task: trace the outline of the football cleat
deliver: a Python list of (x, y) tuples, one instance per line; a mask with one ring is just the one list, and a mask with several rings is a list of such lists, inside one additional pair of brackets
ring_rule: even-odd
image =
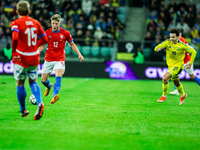
[(179, 95), (179, 93), (177, 89), (171, 92), (169, 92), (169, 94), (174, 95)]
[(29, 111), (25, 110), (23, 111), (25, 112), (21, 113), (21, 117), (25, 117), (29, 115)]
[(59, 96), (58, 94), (57, 94), (52, 98), (51, 103), (52, 104), (54, 104), (57, 100), (58, 102)]
[(161, 102), (166, 101), (167, 97), (161, 96), (161, 98), (156, 101), (161, 103), (163, 103)]
[(185, 99), (187, 96), (186, 92), (183, 97), (180, 97), (180, 101), (179, 105), (182, 105), (183, 104)]
[(34, 116), (34, 120), (38, 120), (42, 117), (44, 108), (44, 103), (42, 102), (40, 102), (37, 108), (36, 112)]
[(54, 86), (52, 85), (54, 84), (50, 83), (51, 87), (50, 89), (46, 88), (44, 94), (44, 96), (48, 96), (49, 93), (51, 88)]

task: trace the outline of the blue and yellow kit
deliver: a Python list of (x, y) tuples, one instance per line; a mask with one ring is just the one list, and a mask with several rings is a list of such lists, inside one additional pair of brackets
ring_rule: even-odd
[(190, 64), (192, 64), (193, 63), (196, 56), (196, 52), (193, 47), (189, 46), (189, 45), (184, 43), (179, 40), (178, 41), (176, 44), (172, 43), (170, 39), (168, 39), (164, 41), (160, 44), (156, 46), (154, 50), (157, 51), (157, 48), (166, 48), (166, 62), (168, 66), (172, 66), (176, 65), (179, 66), (183, 66), (184, 64), (185, 51), (186, 51), (191, 54), (191, 59), (189, 63)]

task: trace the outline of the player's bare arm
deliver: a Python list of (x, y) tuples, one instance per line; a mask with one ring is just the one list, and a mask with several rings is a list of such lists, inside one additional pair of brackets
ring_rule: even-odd
[(191, 54), (191, 59), (189, 64), (190, 66), (187, 65), (186, 68), (190, 69), (187, 67), (191, 67), (191, 66), (195, 59), (197, 51), (196, 53), (196, 50), (192, 47), (187, 45), (187, 48), (185, 50), (189, 53)]
[(190, 69), (191, 68), (191, 64), (187, 64), (185, 69)]
[(70, 42), (72, 43), (69, 43), (74, 52), (76, 52), (77, 53), (80, 60), (81, 63), (84, 59), (84, 58), (78, 49), (75, 43), (74, 42)]
[(40, 54), (45, 48), (46, 44), (41, 45), (39, 48), (38, 47)]
[(15, 59), (20, 60), (20, 56), (18, 55), (16, 51), (16, 47), (18, 42), (19, 33), (17, 31), (13, 31), (12, 34), (12, 54), (13, 52), (12, 56), (13, 54), (13, 59)]
[(163, 49), (165, 48), (157, 48), (156, 51), (158, 52), (162, 50)]
[(81, 54), (79, 55), (78, 56), (80, 60), (81, 63), (84, 59), (84, 58)]

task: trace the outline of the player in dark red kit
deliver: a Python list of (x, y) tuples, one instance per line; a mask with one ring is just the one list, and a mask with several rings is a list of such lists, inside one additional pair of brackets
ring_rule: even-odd
[[(38, 76), (38, 67), (39, 63), (40, 55), (38, 47), (39, 46), (44, 43), (47, 43), (47, 37), (41, 25), (38, 21), (34, 19), (29, 16), (30, 10), (30, 4), (25, 1), (21, 1), (17, 3), (17, 12), (19, 19), (15, 19), (17, 20), (11, 22), (12, 38), (12, 54), (13, 58), (12, 58), (14, 65), (14, 77), (16, 81), (17, 89), (17, 96), (20, 106), (21, 116), (24, 117), (28, 115), (29, 111), (26, 110), (25, 103), (26, 95), (27, 97), (25, 86), (24, 87), (26, 77), (28, 76), (28, 80), (30, 85), (31, 90), (37, 101), (37, 110), (35, 114), (34, 119), (37, 120), (41, 118), (43, 113), (44, 107), (41, 96), (41, 91), (39, 86), (36, 81), (36, 80)], [(38, 38), (39, 36), (40, 40), (38, 42)]]
[[(69, 31), (66, 30), (60, 27), (61, 25), (61, 16), (57, 14), (56, 14), (51, 17), (51, 26), (53, 27), (45, 31), (46, 34), (48, 38), (48, 46), (45, 53), (45, 60), (42, 71), (42, 81), (43, 85), (47, 87), (44, 92), (44, 96), (48, 95), (51, 88), (53, 87), (53, 96), (50, 104), (54, 104), (59, 98), (59, 94), (58, 94), (61, 87), (61, 79), (65, 71), (65, 45), (67, 40), (71, 47), (77, 54), (81, 62), (85, 59), (84, 58), (79, 51), (77, 47), (73, 41), (73, 39)], [(54, 68), (55, 72), (55, 78), (56, 80), (54, 86), (53, 85), (48, 79), (50, 74), (53, 70)], [(44, 44), (39, 48), (40, 52), (44, 49), (46, 44)]]

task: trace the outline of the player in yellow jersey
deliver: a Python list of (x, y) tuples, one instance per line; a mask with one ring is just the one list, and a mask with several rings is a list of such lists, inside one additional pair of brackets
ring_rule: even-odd
[(165, 74), (162, 79), (163, 83), (162, 87), (163, 89), (163, 93), (160, 99), (157, 100), (157, 102), (162, 102), (166, 100), (167, 99), (167, 95), (169, 86), (168, 80), (171, 79), (176, 87), (181, 96), (180, 99), (180, 103), (178, 104), (182, 105), (183, 104), (185, 99), (187, 96), (186, 92), (185, 94), (184, 92), (182, 84), (180, 82), (179, 77), (179, 73), (183, 70), (184, 66), (184, 62), (185, 52), (186, 51), (189, 53), (191, 53), (191, 59), (189, 63), (188, 65), (187, 63), (186, 69), (189, 69), (194, 61), (194, 60), (196, 56), (196, 52), (193, 47), (190, 46), (180, 41), (179, 38), (180, 31), (177, 29), (172, 29), (170, 32), (170, 39), (165, 40), (165, 41), (160, 44), (156, 46), (154, 50), (158, 52), (165, 48), (166, 48), (166, 62), (168, 66), (168, 72), (166, 73)]

